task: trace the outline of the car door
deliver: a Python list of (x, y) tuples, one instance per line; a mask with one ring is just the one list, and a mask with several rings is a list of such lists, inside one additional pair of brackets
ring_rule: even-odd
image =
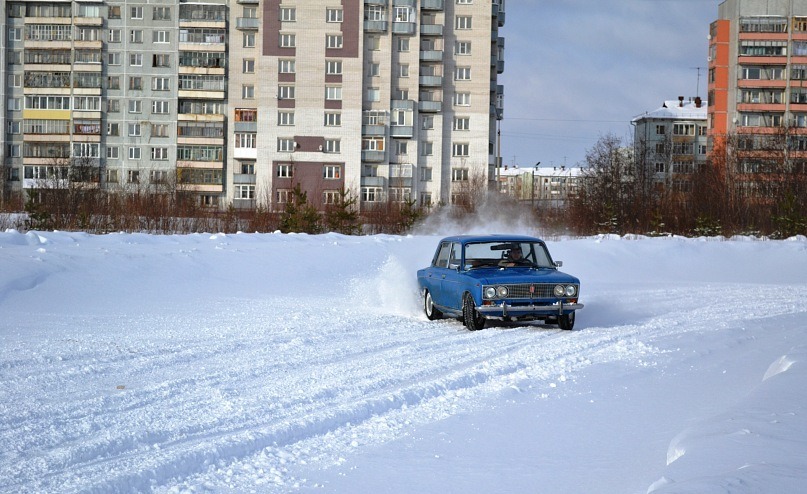
[(428, 278), (425, 285), (428, 287), (432, 297), (433, 303), (439, 306), (446, 306), (446, 302), (447, 298), (443, 291), (443, 281), (448, 273), (448, 265), (451, 252), (451, 242), (443, 242), (440, 246), (428, 274)]
[(441, 305), (458, 310), (462, 307), (462, 295), (464, 292), (464, 281), (466, 277), (464, 273), (460, 270), (462, 250), (462, 244), (455, 242), (450, 245), (447, 268), (442, 280), (442, 293), (444, 297), (444, 301)]

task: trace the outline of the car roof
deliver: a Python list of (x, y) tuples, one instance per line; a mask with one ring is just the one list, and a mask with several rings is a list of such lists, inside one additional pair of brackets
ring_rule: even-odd
[(446, 237), (441, 240), (441, 242), (457, 242), (463, 244), (482, 242), (544, 242), (540, 239), (535, 237), (524, 235), (494, 234), (489, 234), (487, 235), (459, 235)]

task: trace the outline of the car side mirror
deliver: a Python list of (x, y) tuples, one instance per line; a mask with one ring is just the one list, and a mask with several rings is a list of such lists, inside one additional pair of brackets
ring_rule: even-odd
[(460, 264), (450, 263), (449, 265), (449, 269), (455, 270), (459, 271), (460, 267)]
[(555, 260), (554, 265), (559, 268), (560, 267), (562, 267), (563, 263), (562, 261), (556, 261)]

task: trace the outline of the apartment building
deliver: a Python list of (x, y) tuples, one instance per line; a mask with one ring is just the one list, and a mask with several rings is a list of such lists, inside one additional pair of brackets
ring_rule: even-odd
[[(505, 20), (503, 0), (208, 0), (188, 2), (173, 0), (75, 0), (19, 1), (5, 1), (0, 49), (5, 188), (29, 193), (46, 184), (59, 187), (76, 180), (112, 190), (156, 191), (176, 187), (209, 207), (282, 208), (297, 186), (317, 208), (336, 201), (343, 187), (359, 198), (362, 210), (386, 203), (414, 200), (423, 205), (460, 200), (474, 180), (492, 184), (497, 153), (494, 136), (503, 110), (503, 89), (496, 76), (504, 70), (504, 40), (498, 33)], [(72, 171), (78, 163), (84, 172), (79, 178)]]
[(677, 100), (667, 100), (658, 108), (636, 117), (631, 122), (634, 127), (634, 154), (638, 165), (649, 167), (653, 175), (653, 179), (659, 189), (665, 189), (670, 191), (687, 192), (691, 190), (691, 177), (698, 168), (707, 162), (707, 104), (699, 97), (687, 99), (681, 95)]
[[(794, 150), (800, 151), (807, 150), (807, 0), (726, 0), (718, 6), (718, 19), (711, 24), (709, 38), (708, 110), (710, 146), (729, 135), (738, 136), (738, 148), (747, 151), (764, 150), (770, 146), (770, 141), (786, 127), (794, 137)], [(752, 172), (756, 165), (749, 160), (744, 166)]]

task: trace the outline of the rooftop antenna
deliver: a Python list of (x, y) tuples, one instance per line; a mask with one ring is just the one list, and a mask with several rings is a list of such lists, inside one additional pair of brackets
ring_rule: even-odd
[(691, 67), (691, 69), (693, 69), (697, 70), (697, 79), (696, 96), (699, 97), (699, 90), (700, 76), (700, 72), (703, 67), (698, 66), (700, 67)]

